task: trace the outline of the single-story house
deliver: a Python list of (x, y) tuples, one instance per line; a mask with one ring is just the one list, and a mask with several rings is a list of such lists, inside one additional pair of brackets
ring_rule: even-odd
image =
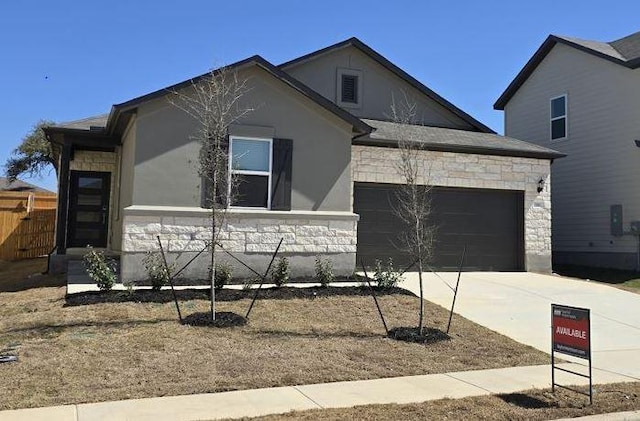
[[(263, 270), (281, 237), (283, 255), (289, 256), (293, 277), (313, 274), (315, 256), (331, 259), (336, 275), (350, 275), (361, 257), (370, 265), (376, 258), (404, 258), (394, 246), (401, 226), (393, 211), (394, 192), (402, 182), (396, 170), (399, 139), (421, 142), (426, 166), (421, 181), (434, 186), (432, 200), (434, 223), (437, 229), (433, 267), (444, 270), (457, 267), (463, 247), (467, 246), (466, 269), (550, 271), (551, 264), (550, 164), (563, 155), (553, 150), (499, 135), (422, 84), (356, 38), (352, 38), (277, 66), (257, 55), (228, 66), (250, 86), (242, 101), (256, 108), (228, 130), (230, 148), (254, 154), (248, 200), (229, 207), (221, 238), (222, 247)], [(145, 252), (158, 249), (157, 235), (172, 257), (185, 261), (203, 247), (209, 235), (209, 210), (203, 207), (204, 186), (197, 170), (199, 144), (191, 137), (197, 127), (193, 118), (166, 99), (171, 92), (187, 91), (201, 76), (113, 106), (108, 114), (46, 128), (58, 162), (59, 198), (56, 241), (57, 249), (51, 260), (60, 262), (90, 244), (120, 255), (122, 280), (138, 280), (145, 276), (141, 260)], [(415, 101), (420, 124), (393, 123), (388, 117), (393, 96), (405, 95)], [(208, 256), (197, 259), (184, 276), (201, 277), (207, 272)], [(236, 274), (250, 275), (238, 267)]]

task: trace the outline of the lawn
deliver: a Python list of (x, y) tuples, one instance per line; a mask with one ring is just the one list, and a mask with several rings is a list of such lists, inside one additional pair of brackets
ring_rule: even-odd
[(558, 265), (553, 268), (555, 273), (564, 276), (610, 284), (618, 288), (626, 290), (631, 292), (640, 293), (640, 273), (635, 271), (630, 271), (607, 268), (599, 268), (570, 265)]
[[(549, 363), (548, 355), (456, 316), (453, 321), (450, 339), (421, 344), (401, 342), (386, 337), (371, 297), (366, 290), (354, 287), (315, 289), (286, 288), (266, 291), (255, 305), (248, 325), (230, 328), (198, 327), (179, 324), (170, 294), (139, 291), (130, 296), (127, 292), (94, 293), (65, 297), (65, 287), (22, 288), (15, 278), (12, 292), (0, 293), (0, 352), (18, 355), (20, 362), (0, 364), (0, 409), (55, 405), (169, 395), (192, 394), (265, 387), (377, 378)], [(418, 299), (399, 288), (380, 295), (380, 302), (390, 327), (414, 325), (417, 321)], [(223, 290), (218, 295), (218, 310), (244, 315), (250, 303), (249, 291)], [(184, 315), (208, 310), (208, 299), (204, 291), (189, 290), (178, 293)], [(443, 329), (447, 322), (448, 311), (426, 302), (426, 326)], [(3, 265), (0, 279), (12, 277)], [(55, 281), (45, 277), (41, 281), (47, 284)], [(33, 273), (43, 269), (33, 266)]]
[(599, 385), (594, 385), (595, 393), (593, 406), (587, 405), (588, 399), (583, 396), (560, 389), (554, 394), (549, 390), (533, 390), (516, 393), (455, 399), (443, 399), (421, 403), (400, 405), (396, 404), (359, 406), (351, 408), (301, 411), (255, 418), (250, 419), (254, 421), (308, 421), (312, 420), (335, 421), (354, 419), (365, 421), (384, 420), (463, 420), (467, 421), (482, 420), (529, 421), (579, 417), (604, 413), (640, 410), (640, 382)]

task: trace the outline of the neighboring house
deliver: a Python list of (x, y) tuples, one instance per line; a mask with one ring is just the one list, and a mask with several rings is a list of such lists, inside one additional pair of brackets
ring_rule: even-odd
[(0, 177), (0, 260), (6, 261), (31, 258), (49, 254), (53, 248), (57, 198), (55, 193), (21, 180), (10, 181), (4, 177)]
[[(393, 214), (394, 191), (402, 181), (394, 166), (398, 159), (397, 140), (402, 137), (424, 144), (425, 173), (422, 180), (436, 186), (433, 197), (434, 219), (438, 232), (433, 266), (444, 270), (457, 267), (464, 245), (468, 246), (465, 268), (480, 270), (551, 270), (549, 177), (551, 160), (562, 155), (550, 149), (497, 135), (355, 38), (344, 41), (276, 67), (257, 55), (229, 66), (251, 86), (242, 102), (261, 105), (229, 130), (230, 145), (252, 150), (265, 165), (246, 191), (253, 198), (263, 198), (246, 207), (230, 207), (222, 238), (223, 247), (263, 270), (281, 237), (284, 241), (281, 251), (290, 258), (293, 277), (313, 274), (315, 257), (320, 254), (332, 261), (336, 275), (349, 275), (355, 270), (357, 256), (371, 265), (376, 258), (404, 257), (393, 248), (401, 225)], [(141, 259), (147, 250), (158, 250), (156, 235), (161, 237), (167, 250), (184, 262), (205, 245), (209, 211), (202, 207), (203, 187), (197, 172), (198, 143), (190, 137), (196, 127), (193, 119), (167, 101), (168, 92), (189, 88), (192, 79), (114, 106), (109, 114), (45, 129), (58, 159), (59, 200), (56, 262), (90, 244), (121, 254), (123, 280), (143, 278)], [(405, 94), (417, 102), (420, 126), (386, 122), (393, 95)], [(205, 277), (208, 257), (197, 258), (185, 276)], [(235, 275), (251, 275), (238, 266)]]
[(493, 108), (504, 111), (505, 134), (566, 153), (568, 157), (553, 165), (553, 204), (552, 243), (554, 264), (571, 264), (640, 270), (640, 250), (634, 221), (640, 221), (640, 148), (640, 42), (640, 32), (612, 42), (588, 41), (552, 35), (548, 37), (496, 102)]
[(48, 190), (24, 181), (17, 179), (11, 183), (8, 178), (4, 177), (0, 177), (0, 191), (24, 192), (28, 192), (50, 194), (56, 194), (53, 192)]

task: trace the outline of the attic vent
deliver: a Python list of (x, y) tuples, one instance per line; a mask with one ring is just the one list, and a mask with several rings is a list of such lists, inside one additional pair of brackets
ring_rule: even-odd
[(356, 104), (358, 103), (358, 77), (355, 75), (351, 75), (343, 74), (342, 78), (341, 101), (344, 102)]

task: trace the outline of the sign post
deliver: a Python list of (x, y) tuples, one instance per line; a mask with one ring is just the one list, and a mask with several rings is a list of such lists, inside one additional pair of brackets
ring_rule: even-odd
[[(559, 370), (589, 379), (589, 401), (592, 405), (592, 371), (591, 348), (590, 317), (590, 310), (588, 309), (553, 304), (551, 305), (552, 331), (552, 347), (551, 351), (552, 373), (552, 391), (555, 392), (555, 387), (557, 386), (582, 394), (587, 394), (572, 388), (555, 383), (555, 370)], [(556, 352), (588, 360), (589, 364), (589, 373), (587, 375), (555, 366), (555, 354)]]

